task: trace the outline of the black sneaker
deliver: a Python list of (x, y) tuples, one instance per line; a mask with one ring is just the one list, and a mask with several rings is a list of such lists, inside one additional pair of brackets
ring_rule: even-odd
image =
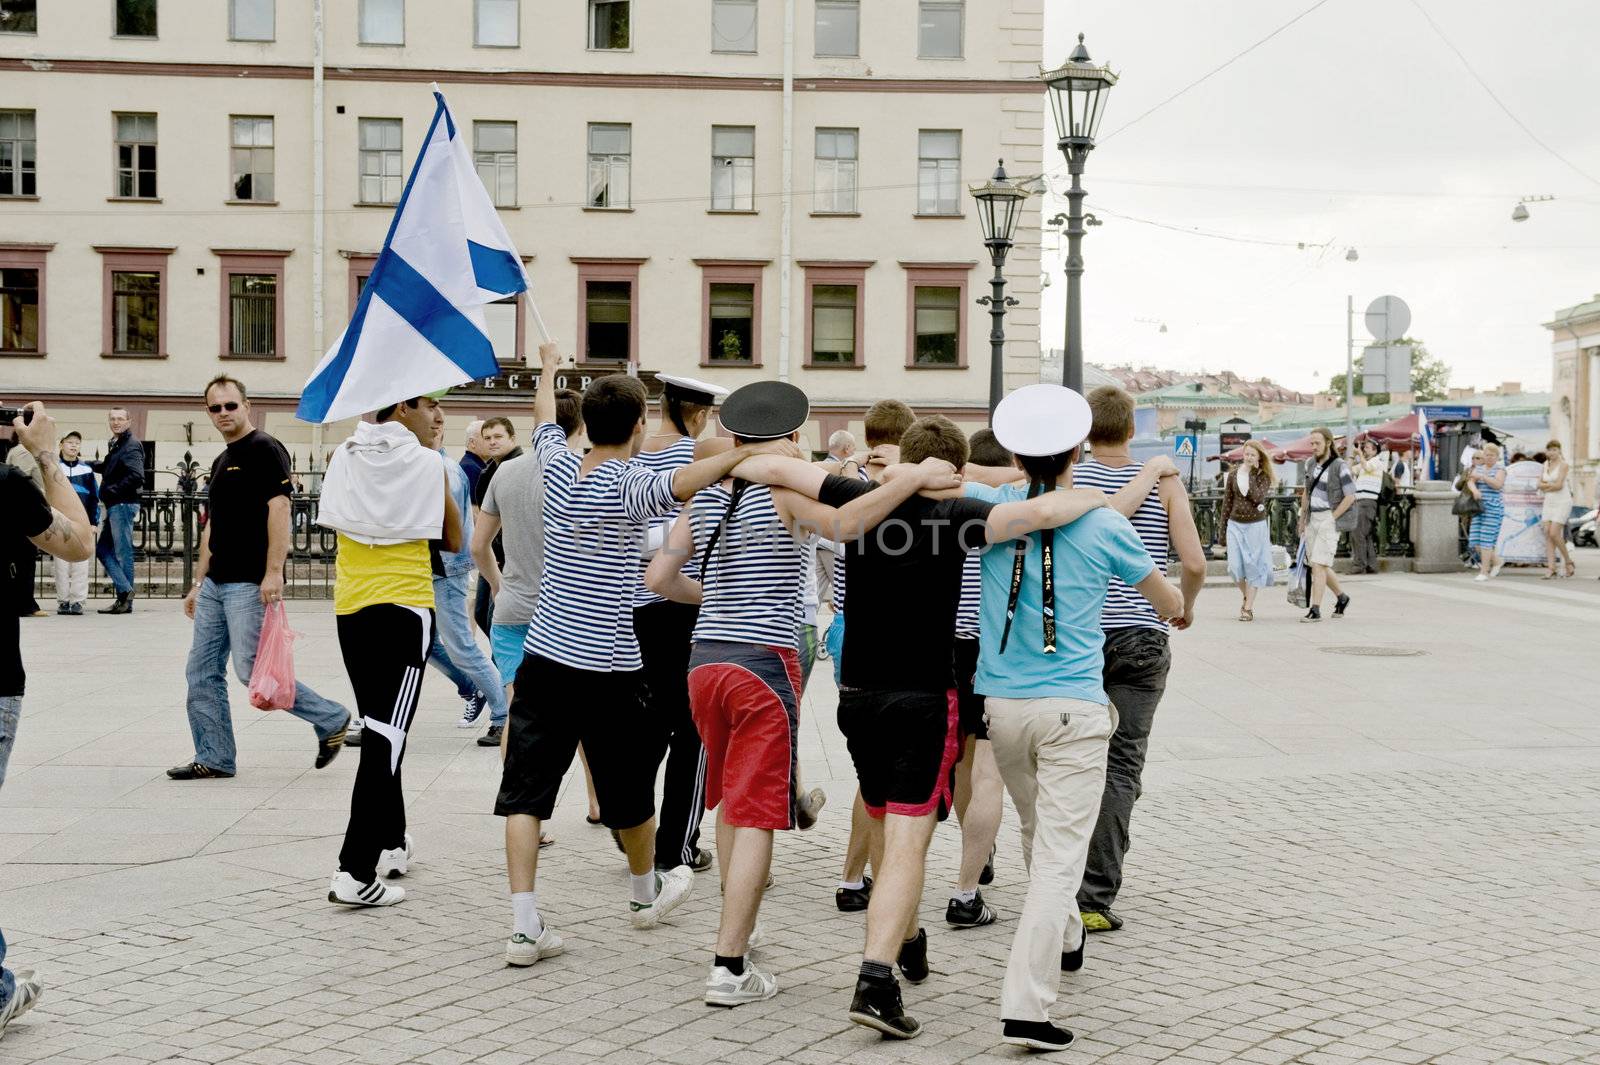
[(703, 872), (711, 868), (713, 861), (713, 855), (704, 849), (696, 848), (694, 859), (687, 864), (695, 872)]
[(313, 767), (320, 770), (331, 763), (345, 746), (351, 720), (351, 716), (347, 715), (346, 720), (337, 732), (323, 739), (319, 739), (317, 752)]
[(171, 768), (165, 772), (170, 779), (177, 780), (222, 779), (232, 778), (235, 774), (231, 772), (227, 772), (195, 762)]
[(949, 900), (945, 919), (947, 923), (958, 928), (972, 928), (984, 926), (994, 923), (998, 917), (994, 911), (985, 904), (980, 891), (969, 904), (953, 898)]
[(1079, 945), (1074, 951), (1062, 951), (1061, 968), (1063, 972), (1077, 972), (1082, 969), (1084, 962), (1084, 954), (1087, 938), (1087, 928), (1085, 928), (1081, 936)]
[(836, 890), (836, 905), (838, 910), (842, 912), (863, 912), (868, 908), (873, 882), (873, 878), (867, 875), (864, 879), (864, 886), (859, 889), (840, 887)]
[(504, 725), (491, 724), (484, 734), (476, 739), (476, 744), (481, 747), (499, 747), (504, 729)]
[(859, 978), (848, 1016), (855, 1023), (878, 1031), (888, 1038), (903, 1039), (913, 1038), (922, 1032), (920, 1024), (905, 1012), (897, 982), (892, 978), (882, 981)]
[(1120, 930), (1125, 922), (1108, 908), (1101, 910), (1080, 910), (1080, 917), (1086, 931), (1091, 933)]
[(1320, 607), (1313, 606), (1308, 611), (1306, 615), (1301, 618), (1302, 623), (1320, 622), (1322, 618)]
[(919, 928), (917, 936), (911, 940), (903, 942), (898, 957), (898, 964), (902, 973), (910, 983), (919, 984), (928, 978), (930, 972), (927, 957), (927, 934), (925, 929)]
[(990, 856), (981, 873), (979, 879), (979, 886), (989, 886), (993, 882), (995, 873), (994, 868), (995, 848), (992, 847)]
[(1334, 609), (1331, 616), (1335, 618), (1340, 618), (1344, 617), (1346, 609), (1350, 601), (1350, 596), (1347, 594), (1341, 594), (1337, 597)]
[(1073, 1042), (1074, 1036), (1070, 1031), (1058, 1027), (1048, 1021), (1040, 1022), (1012, 1020), (1003, 1020), (1003, 1035), (1005, 1043), (1043, 1051), (1054, 1051), (1064, 1049)]

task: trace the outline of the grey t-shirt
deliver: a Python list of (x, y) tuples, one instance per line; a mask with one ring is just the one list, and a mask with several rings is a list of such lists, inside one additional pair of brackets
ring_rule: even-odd
[[(1318, 482), (1309, 494), (1309, 509), (1314, 512), (1331, 510), (1343, 496), (1354, 493), (1354, 483), (1343, 460), (1335, 458), (1321, 478), (1316, 478), (1325, 461), (1309, 457), (1304, 464), (1303, 484), (1310, 485), (1314, 479)], [(1335, 484), (1339, 485), (1337, 491), (1330, 490)]]
[(501, 519), (504, 554), (501, 591), (494, 601), (493, 623), (497, 625), (526, 625), (531, 622), (537, 601), (543, 558), (543, 490), (540, 461), (535, 453), (528, 452), (499, 466), (483, 497), (482, 510)]

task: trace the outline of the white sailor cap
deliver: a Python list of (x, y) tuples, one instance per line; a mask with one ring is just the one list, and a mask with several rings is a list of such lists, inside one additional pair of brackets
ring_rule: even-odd
[(730, 394), (728, 389), (686, 376), (667, 374), (658, 374), (657, 379), (664, 386), (664, 395), (669, 395), (681, 401), (711, 406), (716, 399)]
[(1043, 457), (1067, 453), (1084, 441), (1090, 429), (1092, 417), (1087, 401), (1077, 392), (1060, 385), (1042, 383), (1025, 386), (1005, 396), (995, 409), (992, 425), (997, 441), (1018, 456)]

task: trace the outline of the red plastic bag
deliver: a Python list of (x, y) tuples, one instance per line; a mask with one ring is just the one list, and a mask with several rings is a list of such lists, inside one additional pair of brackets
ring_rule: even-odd
[(296, 690), (292, 651), (292, 644), (297, 635), (288, 625), (283, 601), (279, 600), (266, 608), (249, 689), (249, 698), (252, 706), (260, 710), (291, 709), (295, 704)]

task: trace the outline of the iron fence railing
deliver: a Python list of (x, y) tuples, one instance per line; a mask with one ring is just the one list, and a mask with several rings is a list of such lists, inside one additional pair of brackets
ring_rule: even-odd
[[(1400, 490), (1378, 504), (1376, 532), (1379, 557), (1407, 558), (1415, 555), (1411, 536), (1411, 517), (1416, 500), (1409, 490)], [(1292, 556), (1297, 551), (1299, 543), (1298, 525), (1299, 497), (1297, 493), (1278, 493), (1268, 497), (1268, 520), (1271, 543), (1285, 547)], [(1209, 556), (1218, 554), (1221, 533), (1220, 520), (1223, 496), (1216, 493), (1200, 493), (1191, 496), (1191, 507), (1201, 539)], [(1340, 533), (1338, 555), (1347, 558), (1350, 553), (1350, 533)]]

